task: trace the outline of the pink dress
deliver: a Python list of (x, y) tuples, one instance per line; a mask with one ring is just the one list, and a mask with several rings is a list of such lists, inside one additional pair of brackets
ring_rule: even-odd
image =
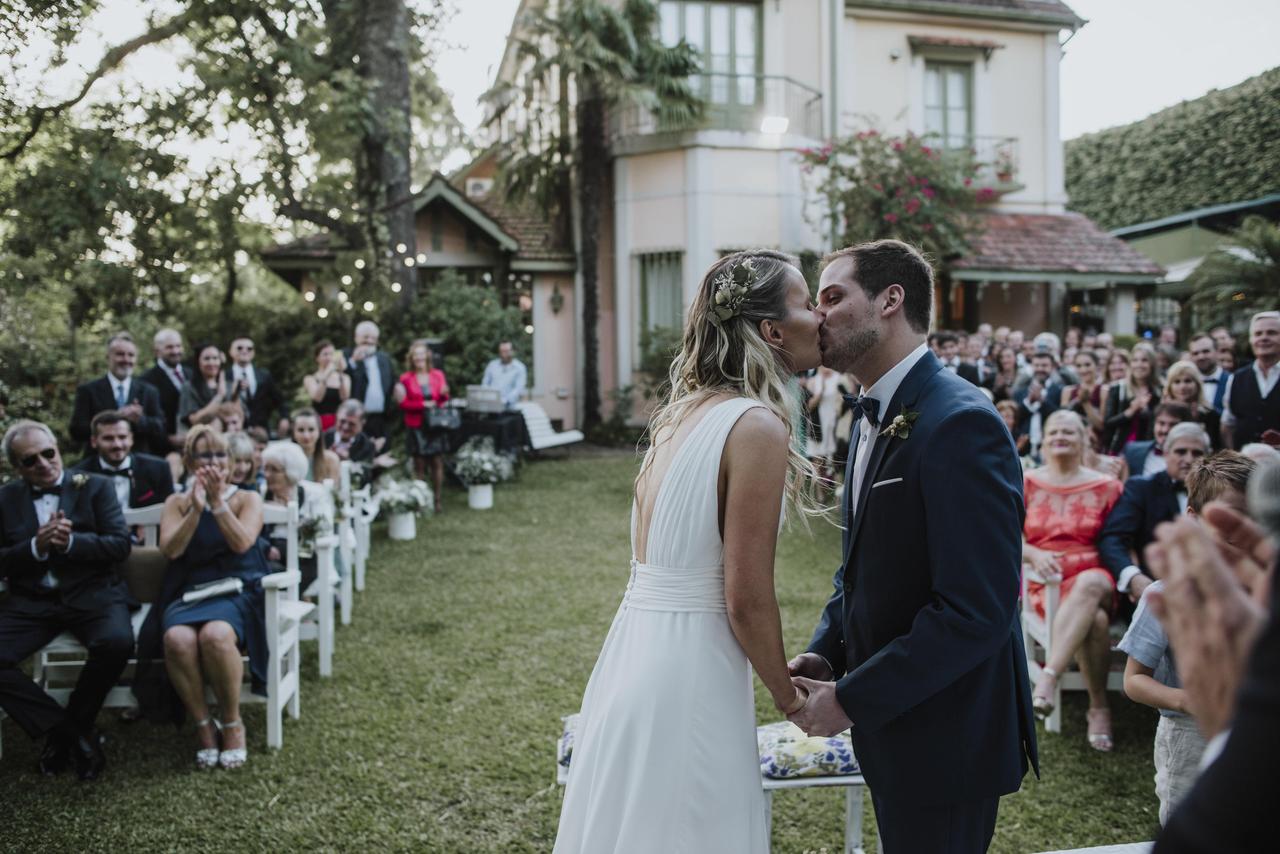
[[(1107, 517), (1123, 492), (1122, 482), (1108, 477), (1072, 486), (1062, 487), (1042, 482), (1033, 470), (1024, 476), (1024, 493), (1026, 508), (1024, 531), (1028, 543), (1036, 548), (1062, 553), (1058, 560), (1063, 572), (1060, 588), (1063, 599), (1069, 594), (1076, 576), (1089, 569), (1105, 569), (1095, 543)], [(1044, 585), (1034, 582), (1028, 582), (1028, 597), (1038, 614), (1044, 616)]]

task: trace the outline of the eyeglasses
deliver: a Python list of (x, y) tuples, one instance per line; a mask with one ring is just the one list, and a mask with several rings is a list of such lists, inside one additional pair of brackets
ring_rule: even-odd
[(25, 469), (35, 467), (39, 457), (51, 462), (56, 458), (58, 453), (56, 448), (51, 447), (34, 454), (24, 457), (19, 460), (19, 466)]
[(194, 459), (202, 461), (221, 460), (226, 460), (229, 456), (228, 452), (224, 451), (213, 451), (209, 452), (204, 452), (193, 454)]

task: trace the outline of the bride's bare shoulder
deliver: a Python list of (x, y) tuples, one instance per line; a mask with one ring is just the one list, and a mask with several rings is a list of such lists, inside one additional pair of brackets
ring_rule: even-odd
[(767, 452), (781, 448), (785, 453), (786, 445), (790, 438), (788, 428), (776, 414), (764, 406), (753, 406), (742, 413), (729, 433), (728, 442), (734, 449), (741, 449), (749, 453), (754, 451)]

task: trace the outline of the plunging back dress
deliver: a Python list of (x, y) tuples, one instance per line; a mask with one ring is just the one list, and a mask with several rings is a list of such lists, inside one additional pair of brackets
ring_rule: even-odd
[(658, 486), (645, 543), (644, 563), (636, 559), (638, 509), (633, 503), (631, 578), (584, 694), (555, 848), (557, 854), (628, 852), (764, 854), (769, 847), (756, 741), (751, 665), (732, 631), (726, 614), (718, 490), (721, 457), (728, 434), (742, 414), (760, 403), (740, 397), (710, 405), (683, 438)]

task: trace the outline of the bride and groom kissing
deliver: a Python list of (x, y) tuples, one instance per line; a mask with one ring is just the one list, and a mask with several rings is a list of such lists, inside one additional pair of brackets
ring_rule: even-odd
[[(816, 307), (793, 257), (767, 250), (734, 253), (711, 265), (689, 308), (681, 350), (670, 367), (670, 391), (650, 420), (651, 443), (634, 486), (631, 578), (584, 694), (555, 852), (768, 852), (766, 809), (756, 749), (753, 670), (780, 710), (810, 736), (848, 731), (872, 796), (884, 852), (985, 852), (994, 832), (999, 796), (1016, 791), (1037, 755), (1018, 611), (1023, 509), (1021, 468), (1011, 437), (991, 403), (975, 387), (946, 370), (925, 345), (933, 304), (933, 270), (917, 250), (899, 241), (884, 240), (839, 250), (824, 259)], [(806, 651), (787, 661), (773, 579), (775, 545), (786, 514), (819, 515), (814, 468), (796, 447), (797, 403), (792, 377), (821, 363), (860, 382), (841, 509), (844, 540), (831, 594)]]

